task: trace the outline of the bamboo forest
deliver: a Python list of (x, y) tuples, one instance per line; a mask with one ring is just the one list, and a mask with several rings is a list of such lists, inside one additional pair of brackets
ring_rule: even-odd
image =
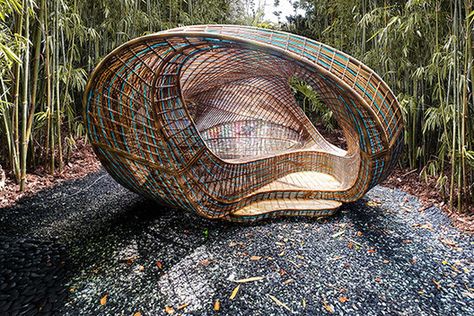
[(436, 177), (438, 190), (451, 207), (463, 212), (474, 202), (474, 107), (473, 29), (474, 14), (472, 1), (413, 0), (409, 1), (344, 1), (295, 1), (286, 18), (279, 11), (279, 24), (265, 20), (260, 7), (252, 2), (235, 0), (180, 1), (126, 0), (122, 1), (40, 0), (1, 0), (0, 5), (0, 81), (0, 114), (1, 118), (0, 141), (1, 165), (23, 190), (26, 185), (26, 173), (39, 165), (47, 165), (51, 174), (61, 172), (75, 146), (77, 140), (85, 137), (81, 100), (87, 77), (97, 62), (115, 47), (135, 37), (182, 25), (203, 24), (242, 24), (283, 30), (318, 40), (354, 56), (382, 75), (395, 93), (402, 107), (406, 127), (404, 153), (398, 164), (402, 168), (417, 169), (421, 177)]
[(0, 0), (0, 315), (385, 315), (474, 315), (474, 0)]

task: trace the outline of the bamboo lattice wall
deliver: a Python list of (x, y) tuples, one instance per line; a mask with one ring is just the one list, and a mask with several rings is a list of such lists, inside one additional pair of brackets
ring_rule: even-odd
[[(85, 117), (90, 139), (99, 158), (109, 173), (120, 183), (133, 191), (166, 204), (195, 211), (201, 216), (237, 221), (249, 221), (279, 215), (323, 216), (332, 214), (341, 203), (357, 200), (389, 174), (402, 148), (403, 134), (402, 112), (392, 92), (377, 74), (354, 58), (325, 45), (303, 37), (272, 30), (230, 25), (202, 25), (179, 28), (134, 39), (114, 50), (99, 64), (91, 76), (84, 95)], [(294, 76), (309, 84), (332, 111), (347, 140), (347, 152), (326, 141), (311, 123), (295, 100), (288, 81)]]

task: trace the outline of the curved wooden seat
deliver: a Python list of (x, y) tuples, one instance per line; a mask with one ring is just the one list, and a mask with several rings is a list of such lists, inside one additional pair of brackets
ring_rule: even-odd
[[(118, 182), (131, 190), (164, 203), (195, 211), (202, 216), (237, 221), (249, 221), (273, 216), (290, 215), (322, 216), (332, 214), (341, 203), (357, 200), (368, 190), (386, 177), (392, 168), (402, 148), (403, 134), (402, 114), (398, 102), (386, 84), (369, 68), (348, 55), (313, 40), (283, 32), (242, 26), (222, 25), (201, 25), (174, 29), (134, 39), (115, 49), (99, 64), (89, 79), (84, 96), (85, 118), (90, 139), (96, 153), (106, 169)], [(289, 84), (290, 78), (298, 78), (308, 83), (332, 111), (347, 140), (347, 151), (328, 142), (316, 129), (296, 102)]]

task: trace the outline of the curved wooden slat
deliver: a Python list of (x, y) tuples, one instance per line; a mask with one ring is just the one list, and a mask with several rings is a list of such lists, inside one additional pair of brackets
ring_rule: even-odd
[[(84, 115), (90, 139), (99, 158), (107, 170), (119, 183), (136, 192), (165, 203), (196, 212), (202, 216), (237, 221), (250, 221), (274, 216), (293, 215), (318, 216), (330, 215), (342, 203), (356, 200), (388, 175), (402, 149), (403, 125), (400, 107), (393, 93), (377, 74), (354, 58), (323, 44), (300, 36), (272, 30), (230, 25), (202, 25), (174, 29), (134, 39), (115, 49), (98, 65), (90, 77), (84, 96)], [(335, 147), (321, 136), (296, 102), (289, 85), (289, 80), (294, 77), (305, 80), (333, 112), (347, 139), (348, 151)]]

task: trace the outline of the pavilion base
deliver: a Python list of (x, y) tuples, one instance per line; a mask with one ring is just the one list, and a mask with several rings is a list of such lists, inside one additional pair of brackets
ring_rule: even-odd
[(266, 218), (286, 216), (298, 216), (319, 217), (332, 216), (342, 204), (341, 202), (330, 200), (311, 200), (289, 199), (276, 199), (274, 200), (265, 200), (252, 203), (231, 214), (228, 218), (229, 220), (239, 222), (249, 222)]

